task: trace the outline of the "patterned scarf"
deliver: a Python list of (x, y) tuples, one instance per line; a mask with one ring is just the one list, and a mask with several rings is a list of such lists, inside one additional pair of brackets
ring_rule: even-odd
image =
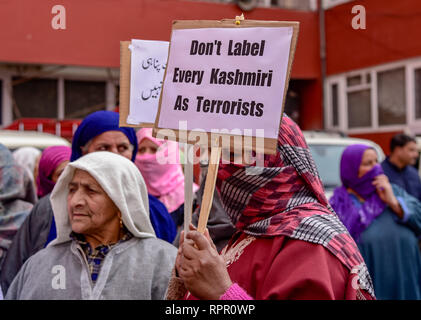
[(286, 236), (292, 238), (322, 245), (341, 261), (351, 271), (358, 269), (360, 286), (374, 297), (374, 292), (370, 276), (363, 259), (354, 241), (329, 204), (325, 196), (323, 186), (316, 167), (301, 130), (288, 116), (284, 115), (281, 122), (276, 155), (264, 155), (264, 167), (249, 167), (233, 164), (220, 164), (216, 185), (220, 195), (223, 206), (236, 228), (249, 235), (261, 237)]

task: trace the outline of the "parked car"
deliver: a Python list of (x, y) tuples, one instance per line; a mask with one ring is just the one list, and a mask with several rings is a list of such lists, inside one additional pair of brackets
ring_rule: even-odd
[(50, 146), (61, 145), (69, 146), (71, 145), (69, 141), (61, 137), (51, 134), (41, 132), (33, 131), (2, 130), (0, 130), (0, 142), (12, 151), (21, 147), (29, 146), (37, 148), (42, 150)]
[(354, 144), (365, 144), (373, 147), (377, 154), (379, 163), (384, 160), (385, 155), (381, 147), (372, 141), (364, 139), (346, 137), (338, 133), (311, 131), (303, 131), (304, 135), (316, 164), (324, 186), (326, 195), (328, 199), (331, 197), (335, 188), (341, 185), (340, 174), (340, 162), (342, 153), (347, 146)]

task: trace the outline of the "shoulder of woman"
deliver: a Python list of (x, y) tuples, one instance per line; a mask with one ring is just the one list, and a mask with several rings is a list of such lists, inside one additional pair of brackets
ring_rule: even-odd
[(58, 245), (49, 246), (38, 251), (27, 259), (22, 267), (23, 268), (25, 267), (30, 269), (34, 268), (36, 269), (40, 269), (44, 268), (49, 265), (54, 264), (59, 264), (59, 259), (63, 257), (66, 253), (67, 250), (70, 255), (70, 241), (68, 242), (62, 243)]
[(154, 238), (150, 237), (151, 238), (135, 238), (139, 245), (138, 245), (134, 247), (138, 249), (142, 248), (142, 250), (146, 251), (151, 254), (159, 254), (163, 252), (165, 252), (176, 255), (177, 253), (177, 248), (173, 245), (168, 242), (158, 238)]

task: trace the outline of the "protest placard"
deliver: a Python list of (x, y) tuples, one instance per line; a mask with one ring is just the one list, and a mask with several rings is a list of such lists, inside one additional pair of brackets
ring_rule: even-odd
[[(162, 129), (171, 129), (176, 135), (176, 141), (211, 145), (212, 136), (230, 137), (231, 141), (235, 142), (235, 137), (251, 137), (253, 142), (248, 147), (257, 150), (257, 139), (264, 139), (264, 150), (257, 151), (271, 154), (276, 153), (277, 138), (298, 34), (299, 22), (287, 22), (244, 20), (239, 25), (233, 20), (201, 21), (174, 21), (170, 45), (167, 67), (155, 124), (155, 133)], [(241, 148), (245, 148), (245, 138)], [(235, 147), (235, 143), (230, 143), (230, 147)]]
[[(234, 20), (210, 21), (174, 21), (172, 31), (168, 60), (154, 130), (158, 138), (162, 129), (167, 132), (166, 138), (185, 143), (198, 144), (212, 148), (197, 231), (204, 232), (210, 211), (221, 151), (225, 146), (220, 144), (219, 140), (228, 137), (228, 151), (238, 152), (236, 138), (244, 138), (239, 147), (241, 149), (252, 149), (258, 153), (276, 154), (277, 140), (298, 33), (299, 22), (258, 21), (248, 20), (239, 22)], [(263, 141), (263, 146), (256, 142)]]
[(120, 79), (120, 126), (148, 127), (152, 127), (155, 121), (162, 84), (168, 56), (168, 47), (169, 43), (166, 41), (158, 41), (133, 39), (132, 42), (126, 41), (121, 42), (120, 46), (121, 56)]

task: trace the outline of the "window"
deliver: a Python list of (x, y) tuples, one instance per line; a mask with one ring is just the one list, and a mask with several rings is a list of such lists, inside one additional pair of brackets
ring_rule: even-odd
[(369, 127), (372, 125), (371, 108), (371, 90), (370, 77), (367, 77), (367, 73), (362, 73), (346, 77), (347, 91), (347, 108), (348, 128), (354, 128)]
[(405, 70), (402, 66), (402, 68), (379, 72), (377, 74), (377, 84), (378, 106), (378, 122), (380, 126), (386, 125), (405, 124), (406, 120), (405, 84)]
[(352, 76), (347, 78), (347, 86), (349, 87), (357, 85), (360, 85), (362, 82), (362, 76), (360, 75), (356, 75), (358, 76)]
[(22, 117), (57, 118), (57, 104), (58, 100), (57, 85), (57, 79), (51, 79), (29, 78), (19, 77), (12, 77), (13, 93), (13, 119), (21, 118)]
[(396, 130), (407, 130), (412, 131), (421, 127), (421, 57), (399, 62), (395, 62), (373, 67), (369, 69), (355, 70), (346, 73), (329, 76), (326, 84), (328, 96), (326, 110), (327, 129), (338, 129), (347, 133), (362, 133), (372, 129), (381, 131)]
[(335, 83), (331, 85), (331, 96), (332, 102), (331, 100), (332, 108), (332, 124), (335, 128), (336, 127), (339, 125), (339, 109), (338, 111), (339, 105), (338, 89), (338, 85), (339, 84)]
[(106, 83), (101, 81), (94, 82), (92, 81), (83, 81), (65, 80), (64, 97), (65, 95), (65, 118), (82, 118), (91, 113), (96, 111), (105, 109)]
[(370, 97), (371, 90), (368, 89), (359, 91), (351, 92), (347, 93), (348, 107), (348, 127), (350, 128), (367, 127), (371, 126), (371, 101), (370, 103), (371, 95)]
[(414, 76), (415, 84), (414, 82), (415, 98), (415, 118), (417, 119), (421, 119), (421, 68), (419, 68), (414, 70)]

